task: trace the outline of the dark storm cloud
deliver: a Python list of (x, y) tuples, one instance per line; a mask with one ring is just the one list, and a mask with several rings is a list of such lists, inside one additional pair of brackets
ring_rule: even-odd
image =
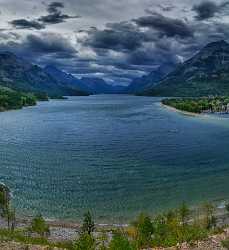
[(175, 19), (163, 16), (163, 15), (156, 13), (152, 13), (152, 15), (144, 16), (141, 17), (133, 20), (135, 23), (141, 27), (145, 27), (154, 29), (169, 37), (178, 36), (184, 38), (193, 36), (193, 31), (191, 27), (185, 22), (179, 19)]
[(65, 61), (66, 60), (77, 57), (77, 52), (76, 50), (67, 39), (58, 34), (54, 33), (45, 33), (41, 35), (29, 35), (21, 41), (18, 41), (16, 38), (6, 43), (4, 42), (0, 42), (0, 51), (9, 51), (14, 53), (33, 62), (38, 62), (42, 61), (43, 64), (45, 64), (46, 59), (52, 57), (53, 62), (58, 59)]
[[(32, 30), (40, 30), (44, 27), (48, 26), (51, 31), (51, 24), (62, 23), (77, 16), (72, 16), (74, 12), (78, 11), (78, 6), (74, 6), (75, 1), (80, 5), (86, 6), (86, 0), (68, 0), (61, 2), (53, 2), (45, 4), (46, 14), (38, 14), (38, 17), (33, 19), (17, 19), (10, 23), (17, 29), (15, 32), (21, 34), (20, 39), (13, 35), (7, 36), (9, 30), (0, 31), (0, 50), (8, 50), (14, 53), (40, 65), (53, 64), (64, 70), (77, 76), (94, 76), (101, 77), (111, 82), (116, 82), (127, 84), (132, 79), (140, 76), (149, 73), (160, 65), (173, 65), (187, 59), (192, 56), (207, 43), (221, 39), (227, 39), (229, 36), (229, 24), (223, 19), (213, 19), (207, 22), (200, 22), (200, 20), (207, 20), (213, 17), (225, 16), (229, 6), (227, 2), (217, 4), (212, 1), (205, 1), (193, 7), (192, 0), (188, 6), (181, 6), (181, 0), (177, 0), (176, 8), (168, 3), (159, 5), (155, 3), (144, 13), (145, 6), (139, 15), (128, 14), (130, 20), (123, 22), (115, 22), (105, 23), (112, 19), (106, 17), (103, 20), (102, 24), (97, 22), (98, 14), (96, 11), (102, 10), (105, 14), (107, 6), (112, 7), (107, 2), (111, 3), (111, 0), (104, 1), (100, 0), (93, 1), (91, 8), (85, 7), (88, 12), (80, 12), (84, 15), (90, 13), (90, 17), (85, 15), (81, 26), (61, 25), (59, 33), (29, 32), (22, 32), (18, 29)], [(125, 17), (114, 19), (117, 20), (129, 20), (125, 11)], [(112, 6), (120, 11), (120, 8), (114, 1)], [(127, 0), (128, 3), (139, 2), (136, 0)], [(156, 8), (161, 14), (149, 10)], [(70, 40), (64, 37), (60, 34), (69, 35)], [(178, 12), (185, 7), (186, 12)], [(107, 10), (107, 14), (113, 11)], [(75, 7), (70, 10), (69, 6)], [(76, 35), (77, 40), (73, 40)], [(196, 0), (195, 3), (201, 2)], [(75, 11), (71, 13), (67, 11)]]
[(14, 28), (21, 29), (33, 29), (38, 30), (45, 29), (47, 25), (62, 23), (69, 19), (72, 19), (79, 18), (79, 16), (72, 16), (67, 14), (63, 14), (61, 10), (62, 9), (64, 8), (64, 4), (61, 2), (52, 2), (47, 6), (47, 10), (48, 14), (40, 17), (36, 19), (31, 20), (25, 19), (16, 19), (9, 22)]
[[(115, 74), (110, 72), (109, 75), (114, 77), (118, 77), (118, 73), (126, 78), (132, 79), (140, 75), (149, 72), (159, 65), (167, 63), (166, 64), (174, 65), (180, 62), (182, 53), (181, 51), (183, 47), (179, 44), (194, 38), (194, 31), (192, 26), (181, 20), (166, 17), (160, 14), (153, 13), (149, 16), (144, 16), (137, 19), (124, 22), (106, 24), (106, 28), (102, 30), (96, 29), (90, 29), (87, 31), (81, 31), (87, 33), (87, 38), (81, 42), (83, 46), (93, 49), (97, 55), (95, 63), (101, 65), (106, 75), (108, 72), (104, 68), (109, 65), (119, 69)], [(110, 53), (110, 51), (115, 51), (115, 54)], [(121, 57), (117, 56), (116, 51)]]
[(60, 8), (64, 8), (64, 4), (61, 2), (53, 2), (49, 4), (47, 8), (48, 12), (50, 13), (54, 13), (58, 12), (59, 7)]
[(93, 48), (102, 49), (110, 49), (120, 51), (130, 50), (134, 50), (139, 47), (141, 46), (142, 41), (144, 38), (144, 34), (141, 33), (133, 24), (125, 22), (121, 22), (123, 23), (119, 23), (107, 24), (107, 28), (103, 30), (90, 30), (88, 39), (86, 40), (84, 44)]
[(80, 16), (72, 16), (65, 14), (61, 14), (61, 12), (57, 12), (59, 13), (54, 13), (49, 15), (43, 16), (41, 16), (38, 20), (43, 23), (46, 24), (56, 24), (65, 22), (65, 20), (70, 19), (80, 18), (78, 17)]
[(193, 10), (198, 14), (194, 17), (198, 20), (206, 20), (214, 17), (216, 14), (221, 12), (225, 10), (223, 9), (226, 7), (228, 7), (229, 3), (227, 0), (226, 2), (219, 4), (214, 3), (216, 2), (210, 1), (204, 1), (197, 5), (194, 5)]
[(70, 44), (68, 40), (62, 37), (61, 35), (53, 33), (46, 33), (41, 36), (33, 35), (28, 35), (25, 41), (24, 46), (33, 52), (43, 54), (56, 54), (56, 55), (61, 57), (64, 55), (65, 59), (67, 57), (73, 57), (76, 52), (75, 48)]
[(64, 8), (64, 4), (61, 2), (52, 2), (47, 6), (47, 10), (49, 14), (44, 16), (41, 16), (38, 20), (43, 23), (46, 24), (56, 24), (64, 22), (68, 19), (73, 19), (81, 17), (77, 15), (76, 16), (72, 16), (67, 14), (63, 14), (61, 10), (62, 9)]
[(19, 19), (15, 19), (17, 20), (14, 20), (10, 22), (9, 23), (14, 27), (18, 29), (33, 29), (40, 30), (45, 28), (45, 25), (41, 23), (34, 20)]

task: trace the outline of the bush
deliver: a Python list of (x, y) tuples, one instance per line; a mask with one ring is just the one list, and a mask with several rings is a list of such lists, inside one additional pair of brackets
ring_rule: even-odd
[(92, 235), (91, 235), (87, 233), (82, 233), (84, 234), (81, 234), (79, 239), (74, 242), (74, 250), (95, 250), (96, 246), (96, 242)]
[(229, 249), (229, 239), (224, 240), (222, 242), (222, 246), (227, 249)]
[(136, 229), (136, 240), (139, 247), (145, 247), (150, 245), (152, 239), (152, 235), (154, 231), (154, 227), (149, 216), (142, 214), (138, 217), (138, 218), (136, 222), (133, 223)]
[(42, 216), (43, 215), (39, 215), (34, 218), (33, 219), (31, 223), (30, 231), (33, 232), (34, 232), (38, 234), (42, 237), (48, 236), (50, 233), (49, 227), (46, 222)]
[(118, 231), (116, 232), (115, 232), (111, 241), (109, 245), (109, 250), (137, 250), (137, 248), (134, 243), (130, 243), (130, 242), (126, 236), (122, 232)]
[(88, 210), (88, 212), (84, 214), (84, 218), (83, 222), (82, 231), (84, 233), (86, 233), (90, 235), (95, 229), (95, 225), (93, 220), (92, 217), (91, 213)]

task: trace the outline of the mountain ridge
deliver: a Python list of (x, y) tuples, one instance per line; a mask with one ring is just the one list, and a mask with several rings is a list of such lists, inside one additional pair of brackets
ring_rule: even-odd
[(127, 93), (133, 94), (138, 93), (145, 90), (146, 89), (154, 86), (159, 82), (169, 73), (175, 68), (175, 65), (167, 64), (163, 64), (156, 69), (152, 71), (148, 74), (141, 77), (136, 78), (132, 80), (132, 82), (128, 85), (126, 89)]
[(125, 87), (119, 86), (120, 85), (115, 86), (108, 84), (105, 80), (101, 78), (91, 77), (87, 77), (77, 78), (71, 74), (65, 72), (52, 65), (48, 65), (43, 69), (49, 74), (57, 81), (65, 83), (68, 86), (74, 86), (78, 88), (91, 94), (109, 94), (118, 93), (122, 91), (124, 91)]
[(229, 94), (229, 43), (223, 40), (218, 41), (214, 42), (208, 44), (192, 57), (183, 63), (178, 66), (175, 70), (170, 73), (161, 81), (157, 85), (152, 87), (141, 93), (142, 95), (163, 96), (197, 96), (218, 95), (222, 95)]
[(89, 95), (84, 92), (73, 87), (66, 86), (62, 84), (57, 81), (50, 75), (44, 71), (44, 69), (35, 64), (33, 64), (21, 58), (10, 52), (6, 51), (7, 52), (0, 52), (0, 85), (20, 91), (29, 92), (42, 92), (46, 93), (51, 96), (74, 95)]

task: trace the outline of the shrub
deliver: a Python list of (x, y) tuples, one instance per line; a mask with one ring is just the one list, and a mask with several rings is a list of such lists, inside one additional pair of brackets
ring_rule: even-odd
[(88, 210), (88, 212), (84, 214), (84, 218), (83, 222), (82, 231), (84, 233), (86, 233), (90, 235), (95, 229), (95, 225), (93, 220), (92, 217), (91, 213)]
[(134, 243), (130, 243), (130, 242), (124, 233), (118, 231), (116, 232), (115, 232), (111, 241), (109, 245), (109, 250), (137, 250), (137, 248)]
[(42, 237), (44, 237), (48, 235), (49, 235), (50, 232), (49, 227), (46, 222), (42, 216), (43, 215), (39, 215), (34, 218), (33, 219), (31, 223), (30, 231), (34, 232), (38, 234)]
[(224, 240), (222, 242), (222, 246), (227, 249), (229, 249), (229, 239)]
[(132, 224), (135, 226), (136, 230), (136, 240), (139, 247), (148, 246), (150, 245), (152, 239), (152, 235), (154, 231), (154, 227), (149, 216), (142, 214), (138, 217), (138, 219)]
[(74, 250), (95, 250), (96, 248), (96, 242), (92, 235), (91, 235), (87, 233), (82, 233), (84, 234), (81, 234), (79, 239), (74, 242)]
[(186, 204), (184, 203), (186, 202), (183, 202), (179, 209), (179, 214), (181, 221), (181, 222), (183, 226), (187, 223), (189, 215), (190, 215), (190, 210)]

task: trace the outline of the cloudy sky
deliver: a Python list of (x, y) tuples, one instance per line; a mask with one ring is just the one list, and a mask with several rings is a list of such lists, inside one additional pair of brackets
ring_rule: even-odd
[(52, 64), (78, 77), (85, 76), (103, 78), (112, 84), (128, 84), (132, 79), (148, 73), (162, 65), (179, 63), (188, 58), (209, 42), (224, 39), (229, 41), (229, 1), (214, 0), (210, 1), (188, 0), (70, 0), (57, 1), (36, 0), (0, 0), (0, 50), (12, 52), (42, 66)]

